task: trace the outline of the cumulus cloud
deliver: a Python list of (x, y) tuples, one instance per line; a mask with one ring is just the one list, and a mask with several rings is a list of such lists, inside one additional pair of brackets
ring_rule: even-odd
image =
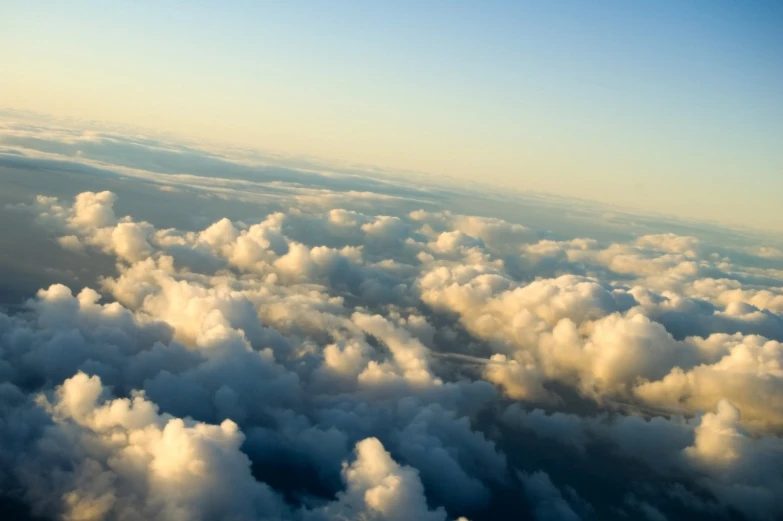
[[(782, 442), (783, 408), (781, 278), (771, 249), (727, 251), (691, 235), (649, 234), (618, 241), (559, 237), (515, 223), (442, 209), (389, 212), (334, 207), (338, 199), (290, 199), (276, 210), (252, 219), (222, 218), (199, 228), (163, 227), (117, 213), (118, 196), (107, 191), (81, 193), (71, 200), (42, 196), (18, 206), (56, 237), (51, 245), (87, 256), (104, 255), (116, 261), (116, 271), (89, 289), (56, 284), (40, 290), (16, 313), (0, 314), (0, 461), (4, 497), (26, 503), (33, 514), (58, 519), (400, 519), (622, 519), (630, 516), (669, 519), (736, 515), (759, 521), (783, 516)], [(594, 475), (599, 475), (618, 490), (597, 490)]]
[[(243, 439), (236, 423), (226, 420), (217, 426), (159, 414), (157, 406), (137, 392), (132, 397), (102, 402), (101, 397), (105, 390), (98, 376), (89, 377), (81, 371), (56, 388), (54, 402), (43, 404), (54, 420), (39, 442), (41, 448), (21, 469), (21, 479), (28, 484), (34, 504), (47, 509), (41, 513), (58, 515), (66, 519), (211, 519), (216, 518), (277, 519), (285, 512), (284, 504), (268, 486), (255, 480), (250, 473), (250, 461), (239, 449)], [(75, 466), (70, 459), (78, 455)]]
[(563, 497), (560, 491), (552, 484), (550, 477), (544, 472), (539, 471), (529, 474), (522, 473), (520, 477), (524, 485), (526, 494), (536, 503), (534, 510), (536, 521), (579, 521), (580, 517), (575, 512)]
[(331, 518), (342, 519), (346, 518), (355, 519), (402, 521), (417, 519), (428, 521), (445, 521), (447, 513), (441, 508), (430, 510), (417, 471), (410, 467), (402, 467), (394, 461), (377, 438), (368, 438), (357, 443), (355, 450), (356, 460), (343, 468), (343, 476), (346, 483), (346, 490), (338, 494), (337, 501), (323, 508), (324, 513)]

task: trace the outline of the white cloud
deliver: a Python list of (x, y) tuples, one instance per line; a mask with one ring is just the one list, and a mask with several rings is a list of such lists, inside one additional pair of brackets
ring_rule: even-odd
[(343, 474), (347, 489), (338, 495), (337, 501), (324, 509), (328, 516), (338, 519), (346, 518), (357, 519), (399, 521), (418, 519), (425, 521), (446, 521), (446, 512), (441, 508), (433, 510), (429, 509), (421, 482), (415, 469), (397, 464), (377, 438), (368, 438), (357, 443), (355, 448), (356, 460), (343, 468)]
[[(0, 474), (0, 485), (21, 489), (41, 514), (69, 519), (266, 519), (447, 519), (468, 513), (472, 519), (486, 519), (491, 509), (527, 508), (539, 519), (586, 519), (625, 512), (653, 519), (683, 507), (712, 513), (731, 507), (750, 519), (766, 520), (783, 514), (781, 464), (783, 321), (774, 270), (743, 265), (695, 237), (666, 234), (645, 235), (628, 242), (605, 243), (590, 239), (539, 240), (545, 233), (497, 219), (439, 211), (364, 213), (356, 206), (334, 209), (332, 199), (273, 212), (254, 223), (223, 218), (201, 230), (166, 229), (115, 214), (116, 196), (110, 192), (84, 192), (71, 204), (41, 196), (29, 207), (63, 247), (89, 256), (98, 251), (117, 260), (117, 274), (103, 279), (98, 291), (53, 285), (28, 302), (22, 314), (0, 316), (0, 410), (13, 420), (0, 427), (0, 442), (14, 451), (0, 451), (6, 472)], [(605, 464), (625, 480), (628, 467), (645, 469), (611, 501), (557, 470), (571, 458), (554, 453), (537, 461), (528, 455), (547, 443), (561, 445), (586, 467)], [(659, 475), (682, 487), (676, 508), (660, 487)]]

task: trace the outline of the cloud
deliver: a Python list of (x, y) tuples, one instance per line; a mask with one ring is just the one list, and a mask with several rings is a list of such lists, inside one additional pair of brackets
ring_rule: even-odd
[[(45, 404), (54, 422), (39, 443), (43, 446), (34, 461), (25, 464), (22, 479), (30, 484), (29, 492), (38, 505), (50, 505), (53, 514), (69, 519), (127, 518), (132, 519), (206, 519), (225, 516), (243, 518), (273, 519), (281, 517), (286, 508), (270, 488), (252, 478), (249, 459), (239, 450), (243, 437), (234, 421), (226, 420), (216, 426), (158, 414), (157, 406), (138, 393), (129, 399), (116, 399), (100, 403), (104, 391), (99, 377), (78, 373), (56, 389), (54, 402)], [(75, 466), (68, 465), (68, 452), (81, 456)], [(26, 475), (38, 465), (53, 465), (32, 476)], [(55, 461), (65, 458), (59, 465)]]
[(643, 383), (634, 390), (635, 394), (647, 403), (663, 406), (684, 406), (694, 411), (713, 409), (724, 398), (741, 407), (747, 428), (763, 431), (768, 428), (780, 429), (783, 422), (781, 415), (781, 372), (779, 364), (783, 347), (780, 343), (757, 336), (715, 334), (705, 339), (693, 339), (694, 343), (700, 348), (718, 359), (713, 363), (703, 363), (687, 371), (676, 367), (661, 379)]
[(564, 498), (559, 490), (555, 487), (546, 472), (538, 471), (530, 474), (520, 473), (520, 478), (524, 484), (525, 492), (536, 504), (534, 510), (536, 521), (579, 521), (580, 517), (575, 512)]
[(441, 508), (433, 510), (429, 509), (421, 482), (415, 469), (399, 465), (394, 461), (377, 438), (368, 438), (357, 443), (355, 448), (356, 458), (350, 465), (346, 465), (343, 470), (343, 477), (346, 483), (346, 490), (338, 494), (337, 501), (323, 509), (325, 514), (330, 518), (342, 519), (347, 518), (358, 519), (400, 521), (419, 519), (426, 521), (446, 521), (446, 512)]
[[(52, 236), (51, 251), (65, 249), (86, 260), (102, 255), (117, 266), (89, 288), (48, 284), (13, 313), (0, 314), (0, 484), (5, 498), (27, 503), (32, 514), (58, 519), (434, 519), (624, 519), (708, 519), (730, 515), (763, 521), (783, 516), (781, 363), (783, 274), (773, 247), (720, 247), (692, 232), (680, 235), (651, 229), (617, 238), (568, 236), (443, 204), (447, 191), (311, 172), (289, 174), (139, 137), (132, 146), (150, 150), (146, 165), (115, 159), (130, 141), (108, 133), (53, 132), (36, 142), (32, 131), (4, 141), (5, 148), (25, 149), (26, 160), (107, 170), (125, 179), (172, 188), (164, 197), (217, 195), (231, 204), (259, 200), (275, 204), (188, 225), (161, 225), (111, 191), (83, 191), (72, 197), (41, 196), (10, 205)], [(209, 178), (212, 167), (225, 169), (226, 178)]]

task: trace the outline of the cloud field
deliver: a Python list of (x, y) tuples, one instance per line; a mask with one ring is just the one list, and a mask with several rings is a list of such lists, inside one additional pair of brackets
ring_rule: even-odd
[[(55, 196), (44, 185), (4, 209), (48, 238), (52, 258), (107, 259), (114, 268), (84, 285), (74, 278), (43, 286), (19, 308), (0, 315), (0, 486), (5, 500), (31, 518), (78, 520), (469, 520), (740, 519), (770, 521), (783, 516), (783, 252), (768, 243), (726, 244), (680, 233), (624, 231), (607, 240), (605, 231), (566, 236), (540, 224), (461, 212), (451, 191), (373, 178), (302, 171), (297, 181), (233, 175), (223, 184), (208, 176), (145, 165), (134, 169), (115, 158), (69, 154), (62, 131), (23, 130), (6, 127), (0, 154), (2, 168), (76, 166), (96, 189)], [(144, 186), (179, 203), (177, 213), (194, 218), (191, 226), (165, 226), (118, 210), (128, 195), (101, 189), (100, 167), (130, 186)], [(199, 222), (203, 206), (228, 201), (244, 212)], [(76, 133), (77, 148), (118, 138)], [(146, 142), (137, 153), (152, 162), (156, 148)], [(175, 196), (192, 194), (187, 207)], [(167, 155), (198, 153), (166, 149)]]

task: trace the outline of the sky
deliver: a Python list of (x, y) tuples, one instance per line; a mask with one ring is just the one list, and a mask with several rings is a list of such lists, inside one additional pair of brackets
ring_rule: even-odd
[(477, 2), (188, 2), (118, 1), (5, 1), (0, 7), (0, 106), (67, 117), (128, 124), (216, 143), (231, 144), (351, 164), (427, 173), (515, 188), (583, 198), (658, 213), (780, 231), (783, 214), (779, 199), (783, 184), (783, 7), (779, 2)]
[(756, 2), (752, 10), (722, 2), (544, 3), (317, 3), (0, 2), (0, 511), (13, 519), (115, 521), (629, 521), (777, 521), (783, 519), (783, 245), (780, 58), (781, 8)]

